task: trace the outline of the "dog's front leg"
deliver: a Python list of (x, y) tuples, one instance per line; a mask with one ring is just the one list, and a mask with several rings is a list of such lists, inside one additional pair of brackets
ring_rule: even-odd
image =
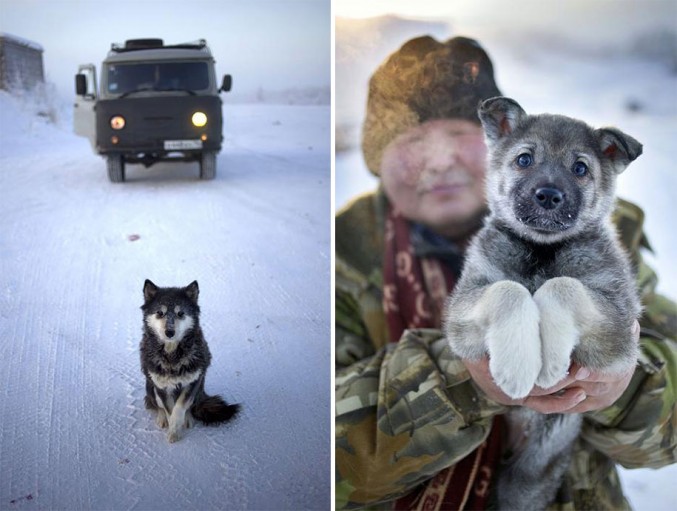
[(168, 441), (173, 443), (179, 440), (181, 436), (181, 431), (185, 428), (190, 428), (193, 424), (193, 419), (190, 410), (195, 398), (197, 387), (195, 382), (184, 387), (181, 391), (175, 403), (169, 418)]
[(158, 391), (158, 389), (154, 389), (155, 401), (157, 405), (157, 411), (156, 422), (157, 426), (163, 429), (168, 427), (168, 418), (170, 414), (171, 407), (169, 403), (165, 404), (165, 399), (167, 396), (166, 392), (162, 391)]
[(540, 330), (542, 342), (542, 353), (543, 365), (536, 383), (543, 388), (549, 388), (565, 377), (571, 361), (571, 355), (574, 349), (578, 344), (582, 333), (586, 331), (591, 324), (598, 324), (602, 322), (601, 315), (589, 292), (579, 280), (569, 277), (556, 277), (545, 282), (534, 294), (534, 300), (539, 308), (540, 316)]
[(478, 331), (482, 333), (489, 358), (489, 369), (497, 385), (512, 399), (524, 398), (532, 389), (541, 369), (541, 345), (539, 333), (539, 312), (530, 292), (521, 284), (511, 281), (499, 281), (487, 287), (470, 310), (467, 319), (475, 325)]
[(193, 402), (187, 396), (186, 388), (184, 389), (177, 400), (175, 405), (169, 418), (169, 426), (167, 436), (169, 442), (173, 443), (179, 440), (181, 436), (181, 432), (185, 426), (186, 414)]

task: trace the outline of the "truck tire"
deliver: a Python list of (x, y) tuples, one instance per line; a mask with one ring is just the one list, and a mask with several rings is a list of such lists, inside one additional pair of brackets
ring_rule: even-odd
[(114, 183), (119, 183), (124, 182), (125, 178), (125, 166), (123, 157), (120, 155), (107, 155), (107, 167), (109, 180)]
[(215, 178), (216, 172), (216, 159), (217, 153), (213, 151), (204, 151), (201, 156), (200, 163), (200, 179), (207, 180), (211, 180)]

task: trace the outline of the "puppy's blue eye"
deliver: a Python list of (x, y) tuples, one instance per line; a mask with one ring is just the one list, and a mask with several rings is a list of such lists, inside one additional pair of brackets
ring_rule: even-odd
[(186, 314), (182, 311), (180, 311), (180, 313), (179, 311), (177, 315), (178, 317), (178, 318), (182, 319), (185, 315)]
[(519, 166), (523, 168), (529, 167), (532, 163), (532, 157), (531, 155), (527, 153), (523, 153), (518, 156), (516, 161), (518, 166)]
[(159, 311), (156, 314), (157, 318), (162, 318), (164, 316), (163, 312)]
[(573, 172), (576, 176), (582, 177), (586, 175), (588, 171), (588, 166), (583, 162), (579, 161), (574, 164), (573, 169), (572, 168)]

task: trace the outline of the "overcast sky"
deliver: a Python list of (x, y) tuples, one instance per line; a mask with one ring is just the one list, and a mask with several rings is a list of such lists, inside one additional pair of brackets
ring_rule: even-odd
[(38, 42), (44, 49), (43, 59), (48, 81), (55, 83), (60, 93), (67, 95), (74, 94), (73, 77), (80, 63), (96, 63), (98, 69), (112, 42), (122, 42), (126, 39), (153, 37), (163, 38), (166, 43), (178, 43), (204, 38), (210, 46), (217, 62), (217, 75), (233, 74), (234, 92), (255, 90), (259, 87), (272, 90), (300, 87), (330, 85), (331, 47), (331, 12), (329, 0), (115, 0), (0, 0), (0, 31)]

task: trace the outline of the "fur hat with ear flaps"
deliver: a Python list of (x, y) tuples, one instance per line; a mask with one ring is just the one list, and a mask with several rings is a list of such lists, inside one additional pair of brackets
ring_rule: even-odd
[(410, 128), (432, 119), (462, 119), (479, 123), (477, 112), (479, 101), (501, 95), (494, 79), (492, 63), (487, 54), (475, 40), (463, 37), (456, 37), (441, 43), (428, 35), (410, 40), (390, 56), (376, 71), (370, 79), (366, 117), (363, 126), (362, 148), (366, 164), (373, 174), (379, 175), (382, 155), (387, 145), (397, 136)]

